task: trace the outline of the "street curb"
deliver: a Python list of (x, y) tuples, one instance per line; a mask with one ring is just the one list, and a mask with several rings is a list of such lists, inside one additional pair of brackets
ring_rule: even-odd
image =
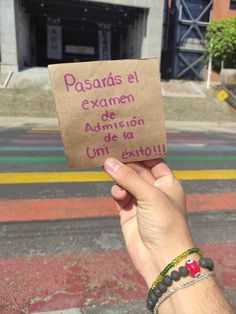
[[(223, 132), (236, 133), (236, 122), (220, 121), (176, 121), (168, 120), (165, 122), (167, 130), (192, 131), (202, 131)], [(15, 127), (31, 125), (43, 126), (55, 128), (59, 128), (58, 119), (56, 118), (52, 118), (30, 117), (12, 117), (4, 116), (0, 118), (0, 127)]]

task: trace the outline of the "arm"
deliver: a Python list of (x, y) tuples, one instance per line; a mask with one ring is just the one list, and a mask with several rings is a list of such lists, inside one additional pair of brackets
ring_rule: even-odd
[[(128, 252), (134, 265), (146, 282), (149, 289), (153, 282), (168, 263), (185, 250), (194, 246), (193, 240), (187, 223), (185, 203), (185, 195), (180, 184), (166, 164), (160, 160), (135, 163), (125, 165), (114, 159), (111, 158), (105, 161), (104, 168), (111, 176), (117, 184), (112, 189), (112, 195), (120, 215), (120, 221), (123, 234)], [(174, 313), (189, 314), (225, 314), (233, 314), (234, 312), (232, 308), (217, 285), (213, 277), (209, 277), (187, 288), (178, 291), (161, 304), (158, 310), (160, 314), (170, 314)], [(180, 285), (180, 282), (174, 282), (172, 287)], [(192, 254), (190, 258), (196, 258)], [(181, 280), (181, 284), (186, 279)]]

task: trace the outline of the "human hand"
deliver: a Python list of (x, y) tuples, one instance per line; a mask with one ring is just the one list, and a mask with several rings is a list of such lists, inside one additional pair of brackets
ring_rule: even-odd
[(104, 168), (111, 176), (117, 184), (112, 187), (112, 195), (120, 215), (120, 221), (123, 234), (128, 252), (136, 268), (143, 277), (149, 288), (161, 270), (174, 258), (187, 249), (194, 246), (187, 222), (186, 217), (185, 196), (182, 188), (179, 182), (165, 163), (161, 160), (152, 160), (148, 161), (131, 163), (124, 165), (114, 158), (108, 158), (104, 164)]

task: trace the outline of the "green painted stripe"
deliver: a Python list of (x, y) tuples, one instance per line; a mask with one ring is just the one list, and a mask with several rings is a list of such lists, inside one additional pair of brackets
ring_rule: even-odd
[(0, 157), (0, 163), (10, 164), (17, 163), (66, 163), (66, 158), (63, 156), (32, 156), (34, 157), (28, 156), (3, 156), (5, 157)]
[(203, 155), (197, 156), (198, 155), (192, 156), (181, 155), (177, 156), (168, 156), (165, 158), (163, 158), (167, 161), (184, 162), (219, 162), (232, 161), (236, 161), (236, 155), (230, 155), (226, 156), (222, 155), (221, 156), (209, 155), (201, 156)]
[[(5, 157), (0, 157), (0, 163), (4, 164), (25, 163), (66, 163), (66, 158), (63, 156), (3, 156)], [(164, 159), (168, 162), (217, 162), (236, 161), (236, 155), (222, 156), (206, 155), (208, 156), (188, 156), (180, 155), (178, 156), (168, 156)]]

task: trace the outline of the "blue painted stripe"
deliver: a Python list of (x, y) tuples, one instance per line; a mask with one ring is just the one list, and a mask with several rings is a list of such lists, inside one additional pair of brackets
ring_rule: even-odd
[(236, 147), (234, 146), (183, 146), (179, 145), (175, 146), (171, 145), (168, 145), (167, 150), (171, 152), (183, 151), (186, 152), (225, 152), (236, 152)]
[[(168, 151), (171, 152), (181, 151), (190, 152), (203, 152), (201, 151), (208, 152), (236, 152), (236, 147), (230, 146), (189, 146), (173, 145), (169, 144), (168, 147)], [(63, 146), (3, 146), (1, 147), (0, 148), (0, 152), (8, 152), (27, 151), (29, 152), (34, 151), (41, 151), (50, 152), (57, 151), (59, 152), (64, 151)]]
[(29, 151), (27, 152), (34, 151), (46, 151), (50, 152), (56, 151), (60, 152), (64, 150), (62, 146), (35, 146), (37, 147), (31, 146), (3, 146), (1, 147), (0, 148), (0, 152), (10, 152), (25, 151)]

